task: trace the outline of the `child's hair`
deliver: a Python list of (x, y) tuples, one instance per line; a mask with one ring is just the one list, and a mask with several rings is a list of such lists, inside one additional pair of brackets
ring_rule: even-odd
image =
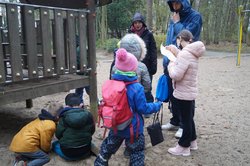
[(80, 96), (76, 95), (78, 94), (73, 93), (69, 93), (65, 98), (65, 103), (66, 105), (71, 107), (78, 106), (82, 103), (81, 102)]
[(48, 105), (46, 110), (53, 116), (55, 116), (55, 117), (59, 115), (60, 111), (63, 109), (63, 105), (57, 102), (52, 101), (52, 103), (51, 101), (49, 105)]
[(180, 40), (180, 38), (184, 40), (184, 41), (191, 42), (192, 42), (193, 38), (193, 37), (192, 33), (188, 30), (185, 29), (180, 32), (179, 33), (176, 38), (179, 38)]

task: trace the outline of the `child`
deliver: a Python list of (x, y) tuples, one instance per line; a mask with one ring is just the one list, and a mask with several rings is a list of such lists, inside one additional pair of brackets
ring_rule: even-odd
[(182, 123), (183, 129), (183, 133), (176, 146), (168, 149), (168, 152), (174, 155), (190, 156), (190, 150), (197, 150), (198, 148), (196, 138), (196, 133), (194, 120), (193, 120), (195, 108), (195, 100), (197, 96), (198, 91), (197, 86), (198, 62), (199, 59), (205, 51), (205, 45), (200, 41), (194, 42), (192, 43), (193, 36), (191, 32), (187, 30), (182, 30), (177, 36), (177, 45), (182, 50), (178, 50), (176, 46), (173, 45), (167, 46), (167, 49), (171, 51), (177, 58), (175, 62), (169, 62), (168, 68), (169, 74), (173, 81), (173, 86), (174, 90), (173, 95), (172, 107), (179, 112)]
[[(99, 166), (108, 165), (108, 161), (112, 154), (116, 153), (119, 148), (124, 140), (127, 148), (130, 152), (130, 165), (144, 165), (144, 158), (145, 140), (143, 132), (144, 128), (144, 124), (142, 114), (147, 114), (154, 113), (160, 110), (161, 102), (151, 103), (147, 103), (146, 100), (143, 87), (139, 82), (127, 85), (127, 92), (128, 102), (133, 112), (133, 117), (131, 123), (133, 127), (132, 129), (134, 134), (134, 141), (132, 144), (130, 141), (130, 129), (129, 125), (123, 130), (119, 130), (115, 134), (113, 130), (110, 130), (108, 137), (103, 141), (101, 147), (100, 152), (95, 161), (95, 166)], [(112, 79), (127, 82), (131, 82), (137, 80), (136, 72), (137, 68), (138, 62), (134, 55), (130, 54), (125, 49), (121, 48), (116, 51), (116, 62), (115, 60), (116, 73), (112, 75)]]
[[(144, 59), (147, 50), (144, 42), (138, 35), (134, 34), (127, 34), (121, 39), (120, 44), (120, 48), (123, 48), (128, 52), (135, 56), (138, 61), (138, 66), (136, 71), (138, 82), (142, 84), (144, 88), (144, 92), (146, 93), (150, 92), (151, 81), (150, 78), (148, 70), (145, 64), (140, 61), (143, 59)], [(113, 69), (113, 73), (115, 72), (116, 68), (115, 66)]]
[(81, 100), (78, 95), (74, 93), (71, 93), (66, 96), (65, 101), (66, 107), (62, 111), (59, 116), (59, 120), (55, 135), (56, 135), (58, 141), (53, 142), (52, 146), (55, 153), (66, 160), (78, 160), (83, 159), (88, 157), (92, 154), (91, 149), (95, 146), (91, 144), (92, 136), (95, 131), (95, 125), (92, 114), (88, 111), (80, 107)]
[(56, 126), (57, 116), (60, 110), (63, 108), (61, 104), (54, 102), (52, 102), (48, 107), (47, 109), (42, 109), (40, 115), (39, 113), (38, 118), (24, 126), (14, 137), (9, 148), (11, 151), (15, 152), (17, 157), (16, 158), (15, 164), (18, 165), (23, 165), (27, 164), (28, 166), (32, 165), (41, 166), (49, 162), (50, 160), (48, 153), (50, 151), (51, 147), (51, 141), (53, 136), (56, 129)]
[[(153, 102), (152, 98), (153, 98), (152, 94), (151, 93), (151, 81), (147, 67), (144, 63), (143, 63), (140, 61), (144, 59), (147, 52), (146, 46), (144, 42), (138, 35), (134, 34), (130, 33), (132, 34), (126, 34), (121, 40), (119, 44), (120, 48), (123, 48), (128, 52), (135, 56), (138, 61), (138, 66), (136, 72), (138, 82), (141, 83), (144, 88), (144, 91), (147, 103), (148, 102)], [(126, 148), (124, 152), (125, 157), (129, 157), (129, 153)], [(145, 118), (149, 118), (150, 116), (150, 114), (145, 114), (144, 116)], [(116, 69), (115, 65), (113, 68), (112, 74), (114, 74)]]

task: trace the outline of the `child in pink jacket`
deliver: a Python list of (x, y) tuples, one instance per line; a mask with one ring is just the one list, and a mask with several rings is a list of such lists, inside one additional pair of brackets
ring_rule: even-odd
[(197, 84), (198, 66), (198, 61), (199, 59), (205, 51), (205, 46), (201, 41), (193, 42), (192, 41), (193, 36), (191, 32), (187, 30), (182, 30), (177, 36), (177, 44), (181, 51), (176, 46), (172, 45), (165, 47), (169, 50), (177, 57), (176, 61), (169, 64), (168, 67), (169, 74), (173, 81), (173, 86), (174, 90), (173, 95), (173, 101), (172, 105), (174, 109), (179, 111), (180, 117), (183, 124), (183, 133), (176, 146), (168, 149), (168, 152), (174, 155), (190, 156), (190, 150), (197, 150), (198, 148), (196, 138), (196, 133), (194, 120), (193, 120), (195, 108), (195, 100), (197, 96), (198, 92)]

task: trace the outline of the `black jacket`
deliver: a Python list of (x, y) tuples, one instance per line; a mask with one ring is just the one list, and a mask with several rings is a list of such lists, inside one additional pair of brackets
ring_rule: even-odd
[(134, 33), (132, 30), (133, 22), (135, 21), (139, 21), (143, 23), (143, 26), (144, 30), (142, 34), (140, 36), (143, 40), (145, 43), (147, 51), (147, 53), (142, 61), (146, 66), (147, 66), (151, 79), (153, 74), (154, 75), (157, 71), (157, 52), (156, 43), (153, 34), (147, 28), (144, 17), (139, 13), (135, 13), (135, 14), (132, 20), (132, 25), (130, 26), (129, 33)]

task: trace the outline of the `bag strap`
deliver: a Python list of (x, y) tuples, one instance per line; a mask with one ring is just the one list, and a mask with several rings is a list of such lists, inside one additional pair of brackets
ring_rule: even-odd
[[(162, 104), (160, 111), (154, 114), (153, 123), (154, 125), (156, 122), (160, 122), (160, 124), (162, 124), (163, 118), (163, 106)], [(159, 120), (159, 115), (161, 111), (161, 116), (160, 114), (161, 118), (160, 116), (161, 120)]]
[(126, 86), (131, 84), (136, 83), (139, 81), (137, 80), (133, 80), (135, 81), (128, 82), (124, 82)]

